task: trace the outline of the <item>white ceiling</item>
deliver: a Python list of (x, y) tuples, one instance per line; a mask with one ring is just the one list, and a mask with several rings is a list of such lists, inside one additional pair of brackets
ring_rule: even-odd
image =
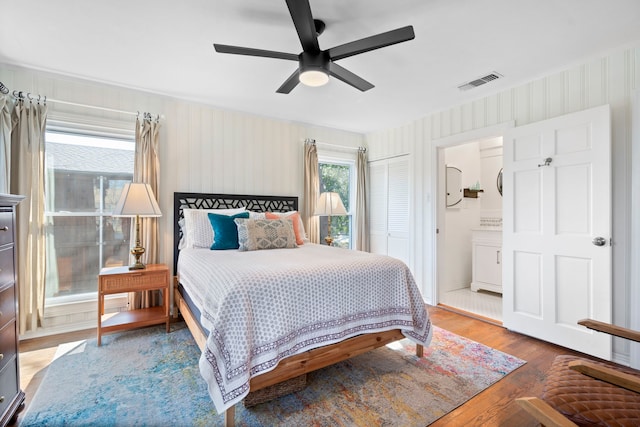
[[(55, 0), (0, 0), (0, 63), (28, 67), (172, 96), (238, 111), (364, 133), (401, 125), (420, 117), (527, 82), (604, 55), (640, 40), (640, 0), (310, 0), (314, 17), (326, 21), (326, 31), (318, 38), (322, 49), (408, 25), (414, 25), (416, 39), (342, 60), (338, 63), (376, 86), (364, 93), (332, 78), (328, 85), (316, 89), (298, 85), (288, 96), (274, 92), (298, 66), (292, 61), (215, 53), (213, 42), (300, 54), (301, 46), (284, 0)], [(496, 71), (504, 78), (466, 92), (457, 89), (458, 85)]]

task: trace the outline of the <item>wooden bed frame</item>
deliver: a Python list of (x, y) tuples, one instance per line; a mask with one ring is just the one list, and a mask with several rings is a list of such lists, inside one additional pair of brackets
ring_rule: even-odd
[[(396, 341), (405, 338), (399, 329), (381, 332), (364, 334), (333, 344), (314, 349), (283, 359), (273, 370), (250, 379), (250, 390), (253, 392), (269, 387), (350, 358)], [(175, 192), (174, 197), (174, 271), (177, 275), (178, 244), (181, 237), (179, 222), (183, 217), (182, 208), (211, 209), (239, 208), (243, 206), (252, 211), (284, 211), (297, 210), (298, 202), (297, 197), (258, 196), (188, 193)], [(201, 350), (205, 349), (207, 337), (188, 305), (178, 290), (179, 278), (176, 274), (174, 284), (174, 292), (175, 304), (182, 315), (197, 344)], [(233, 426), (235, 422), (235, 407), (230, 407), (225, 413), (225, 426)], [(416, 345), (416, 355), (421, 358), (423, 354), (423, 345)]]

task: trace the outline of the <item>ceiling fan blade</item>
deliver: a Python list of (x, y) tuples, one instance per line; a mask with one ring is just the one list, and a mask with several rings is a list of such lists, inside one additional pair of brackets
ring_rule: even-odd
[(307, 52), (319, 52), (319, 47), (315, 25), (310, 6), (309, 0), (286, 0), (290, 13), (301, 43), (303, 50)]
[(346, 83), (364, 92), (374, 87), (374, 85), (363, 79), (355, 74), (340, 66), (330, 61), (329, 68), (329, 73), (333, 76)]
[(299, 82), (299, 71), (297, 68), (292, 75), (287, 78), (287, 79), (280, 87), (276, 92), (278, 93), (287, 94), (291, 92), (297, 85)]
[(289, 60), (298, 61), (298, 55), (288, 53), (273, 51), (258, 49), (234, 46), (218, 44), (214, 44), (215, 52), (223, 53), (243, 55), (273, 58)]
[(412, 26), (408, 26), (389, 31), (334, 47), (328, 50), (331, 60), (337, 60), (395, 44), (414, 39), (415, 34)]

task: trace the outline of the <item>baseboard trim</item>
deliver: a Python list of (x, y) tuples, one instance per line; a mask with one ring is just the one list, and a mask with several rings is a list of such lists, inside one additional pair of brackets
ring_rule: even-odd
[(497, 320), (470, 312), (454, 307), (450, 306), (440, 303), (438, 303), (437, 307), (446, 310), (482, 321), (499, 326), (503, 326), (502, 322)]
[[(97, 327), (97, 315), (98, 307), (97, 298), (94, 300), (77, 301), (53, 305), (45, 308), (44, 326), (38, 328), (34, 331), (29, 331), (24, 333), (19, 336), (19, 340), (24, 340), (91, 329)], [(109, 313), (127, 310), (128, 306), (128, 298), (126, 294), (118, 294), (105, 298), (105, 312)]]

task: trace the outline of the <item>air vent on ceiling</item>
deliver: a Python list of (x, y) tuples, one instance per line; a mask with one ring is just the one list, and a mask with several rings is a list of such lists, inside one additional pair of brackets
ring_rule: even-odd
[(497, 79), (504, 77), (502, 75), (496, 72), (491, 73), (473, 80), (463, 84), (457, 87), (462, 91), (466, 91), (485, 84)]

